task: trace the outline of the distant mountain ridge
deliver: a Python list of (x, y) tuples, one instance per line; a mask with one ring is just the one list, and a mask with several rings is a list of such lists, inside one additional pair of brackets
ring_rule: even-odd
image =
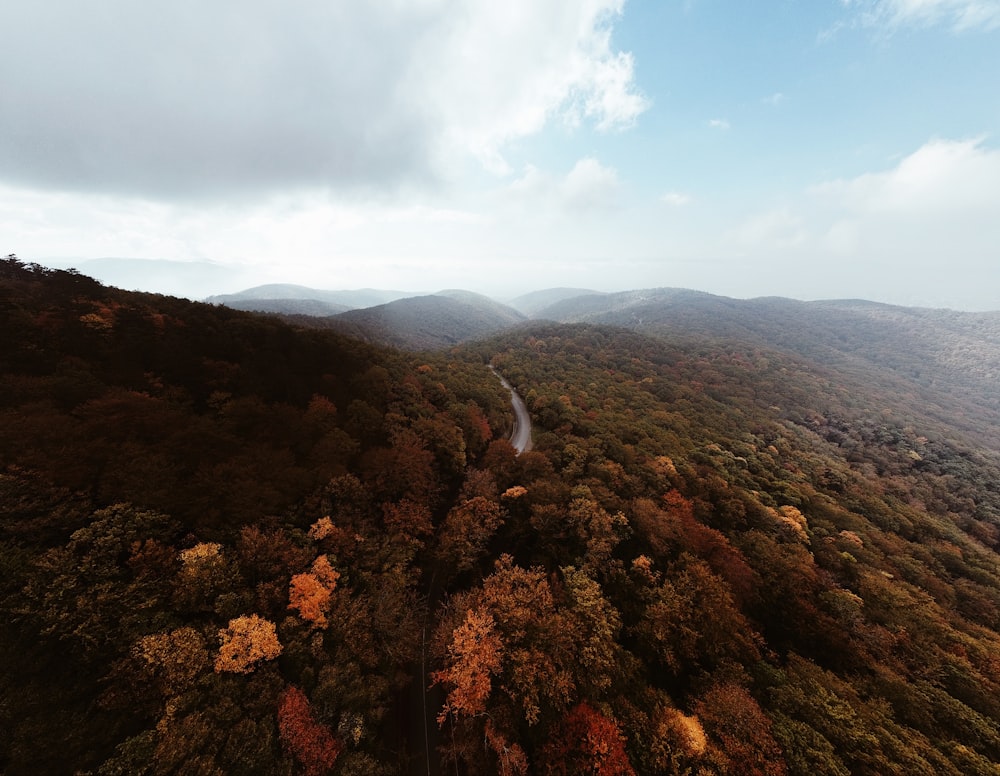
[(551, 288), (526, 293), (511, 300), (507, 303), (515, 309), (532, 318), (538, 317), (539, 311), (565, 300), (573, 299), (585, 296), (604, 296), (606, 293), (587, 289), (569, 288)]
[(332, 329), (365, 341), (410, 350), (439, 349), (502, 331), (526, 320), (522, 314), (487, 297), (467, 292), (446, 292), (441, 294), (402, 298), (386, 304), (355, 310), (324, 318), (292, 317), (288, 319), (303, 325)]
[(335, 315), (355, 308), (345, 305), (315, 299), (273, 298), (255, 300), (251, 299), (239, 299), (226, 302), (225, 306), (243, 311), (267, 313), (279, 315), (300, 315), (318, 317)]
[[(493, 334), (530, 320), (611, 325), (676, 341), (728, 341), (752, 348), (774, 348), (879, 381), (885, 388), (916, 394), (942, 415), (950, 414), (950, 403), (965, 407), (969, 430), (995, 423), (1000, 414), (1000, 313), (975, 313), (897, 306), (857, 299), (804, 302), (780, 297), (737, 299), (686, 289), (665, 287), (608, 293), (568, 288), (546, 289), (516, 298), (509, 307), (483, 295), (461, 290), (447, 290), (427, 296), (395, 291), (321, 291), (300, 286), (271, 285), (211, 299), (242, 308), (277, 313), (299, 325), (333, 329), (362, 340), (410, 350), (440, 349)], [(338, 312), (334, 304), (360, 304), (395, 295), (391, 301)]]
[(672, 340), (728, 341), (758, 348), (775, 348), (882, 382), (883, 386), (922, 395), (929, 404), (940, 406), (940, 414), (952, 414), (948, 404), (961, 403), (967, 410), (969, 431), (986, 422), (994, 426), (1000, 416), (1000, 313), (975, 313), (936, 309), (902, 307), (862, 300), (798, 301), (774, 296), (743, 300), (681, 289), (663, 288), (566, 299), (540, 311), (537, 316), (563, 323), (585, 323), (613, 325)]
[[(248, 305), (267, 303), (269, 312), (301, 313), (301, 309), (292, 309), (302, 307), (293, 303), (307, 301), (320, 302), (342, 308), (340, 311), (370, 307), (388, 303), (398, 299), (420, 295), (420, 293), (366, 288), (353, 290), (326, 290), (291, 284), (265, 284), (234, 293), (209, 296), (204, 301), (215, 304), (223, 304), (239, 309), (263, 310), (262, 306), (252, 307)], [(288, 308), (282, 310), (282, 302)]]
[(786, 348), (808, 356), (855, 355), (901, 369), (911, 367), (909, 352), (917, 345), (922, 356), (950, 369), (967, 372), (990, 384), (1000, 377), (1000, 312), (978, 313), (897, 306), (861, 300), (830, 300), (806, 302), (778, 297), (766, 297), (744, 300), (681, 289), (664, 288), (568, 299), (541, 310), (537, 316), (565, 323), (587, 322), (614, 325), (657, 334), (722, 337)]

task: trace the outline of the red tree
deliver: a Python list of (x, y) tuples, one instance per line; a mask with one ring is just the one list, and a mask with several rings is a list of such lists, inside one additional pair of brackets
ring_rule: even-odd
[(740, 773), (750, 776), (785, 776), (787, 772), (781, 748), (774, 737), (772, 723), (753, 697), (744, 688), (730, 684), (721, 684), (713, 687), (695, 705), (694, 709), (708, 732), (731, 763), (739, 764)]
[(543, 766), (541, 772), (555, 776), (564, 776), (587, 773), (597, 776), (635, 776), (635, 772), (625, 751), (624, 740), (617, 723), (583, 701), (570, 710), (558, 726), (549, 742), (542, 751)]
[(320, 776), (330, 772), (343, 747), (327, 728), (315, 720), (308, 700), (302, 691), (295, 687), (288, 687), (282, 695), (279, 703), (278, 718), (280, 737), (286, 749), (298, 760), (307, 776)]

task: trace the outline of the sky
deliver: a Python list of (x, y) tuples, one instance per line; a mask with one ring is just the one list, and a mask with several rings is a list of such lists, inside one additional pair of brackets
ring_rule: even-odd
[(174, 261), (133, 282), (136, 287), (199, 298), (273, 281), (331, 289), (373, 287), (417, 291), (464, 288), (503, 298), (536, 289), (567, 286), (610, 291), (654, 287), (685, 287), (733, 297), (851, 298), (968, 310), (1000, 310), (1000, 0), (366, 0), (143, 0), (2, 0), (3, 57), (0, 61), (0, 253), (51, 266), (79, 266), (107, 257)]

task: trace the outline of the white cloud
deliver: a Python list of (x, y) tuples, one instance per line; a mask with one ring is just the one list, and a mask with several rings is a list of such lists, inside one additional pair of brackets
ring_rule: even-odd
[(986, 147), (982, 140), (932, 140), (885, 170), (822, 183), (807, 190), (794, 204), (778, 206), (748, 217), (728, 234), (724, 247), (730, 254), (743, 256), (761, 272), (768, 266), (787, 286), (800, 281), (802, 297), (860, 296), (898, 302), (956, 306), (977, 309), (1000, 309), (1000, 268), (996, 246), (1000, 245), (1000, 149)]
[(407, 85), (443, 121), (443, 137), (448, 150), (458, 147), (471, 152), (495, 172), (509, 172), (502, 150), (509, 141), (539, 132), (553, 118), (575, 127), (587, 120), (602, 132), (630, 127), (649, 104), (634, 86), (634, 62), (630, 53), (614, 50), (611, 41), (612, 24), (622, 11), (623, 0), (515, 0), (499, 3), (488, 0), (464, 0), (458, 11), (448, 13), (444, 47), (434, 35), (426, 41)]
[(587, 125), (604, 132), (630, 126), (649, 103), (635, 88), (632, 55), (615, 49), (610, 37), (624, 0), (382, 0), (354, 3), (305, 0), (292, 4), (271, 0), (221, 0), (207, 4), (189, 0), (50, 0), (11, 0), (0, 4), (0, 28), (5, 31), (4, 65), (0, 72), (0, 167), (6, 184), (177, 199), (266, 192), (292, 187), (384, 190), (406, 182), (439, 178), (471, 155), (497, 171), (507, 171), (504, 153), (509, 142), (537, 133), (554, 120)]
[(681, 207), (691, 203), (692, 197), (688, 194), (680, 192), (672, 191), (664, 194), (659, 198), (661, 202), (672, 207)]
[(979, 29), (990, 30), (1000, 28), (1000, 0), (843, 0), (844, 4), (858, 9), (863, 24), (894, 27), (905, 26), (948, 26), (957, 32)]
[(515, 180), (507, 187), (508, 201), (516, 205), (520, 210), (543, 216), (614, 209), (621, 186), (617, 171), (593, 158), (587, 157), (577, 161), (572, 169), (564, 176), (557, 176), (529, 165), (521, 176)]
[(828, 182), (815, 187), (812, 192), (816, 197), (833, 202), (847, 211), (871, 215), (890, 214), (916, 218), (966, 219), (987, 215), (1000, 215), (1000, 151), (985, 148), (981, 139), (956, 141), (939, 139), (930, 141), (913, 153), (905, 157), (893, 168), (884, 172), (864, 174), (853, 179)]
[(776, 92), (762, 99), (762, 102), (767, 105), (776, 106), (785, 100), (785, 95), (781, 92)]
[(727, 120), (723, 119), (713, 118), (714, 119), (709, 119), (707, 123), (710, 128), (721, 130), (730, 130), (730, 124)]
[(795, 248), (803, 244), (807, 238), (802, 218), (788, 208), (777, 208), (754, 215), (745, 221), (736, 231), (735, 235), (737, 243), (746, 249), (764, 249), (769, 250)]
[(603, 165), (594, 158), (584, 158), (576, 163), (561, 186), (561, 193), (566, 203), (575, 210), (598, 210), (611, 208), (616, 204), (617, 196), (620, 186), (618, 175), (615, 169)]

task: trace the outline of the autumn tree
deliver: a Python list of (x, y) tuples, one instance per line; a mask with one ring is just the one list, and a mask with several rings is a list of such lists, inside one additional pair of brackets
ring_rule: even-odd
[(618, 612), (603, 595), (600, 585), (583, 570), (567, 567), (562, 570), (567, 602), (566, 613), (567, 628), (574, 643), (575, 663), (578, 667), (577, 684), (599, 691), (607, 690), (622, 671), (626, 661), (622, 659), (623, 651), (616, 641), (621, 627), (621, 618)]
[(649, 740), (644, 756), (650, 766), (660, 772), (685, 773), (692, 769), (693, 764), (705, 754), (708, 744), (706, 733), (697, 716), (685, 714), (674, 707), (665, 706), (655, 710), (651, 720), (652, 724), (648, 732)]
[(341, 575), (330, 564), (327, 555), (321, 555), (314, 561), (311, 571), (294, 575), (290, 583), (288, 608), (297, 610), (302, 619), (321, 629), (326, 627), (328, 623), (326, 616), (329, 611), (331, 596)]
[[(42, 619), (44, 634), (74, 641), (88, 653), (105, 657), (124, 648), (150, 629), (150, 610), (154, 603), (162, 606), (166, 596), (162, 581), (142, 572), (141, 563), (133, 567), (127, 560), (149, 547), (148, 538), (164, 538), (171, 521), (163, 514), (136, 509), (127, 504), (118, 504), (94, 513), (87, 525), (73, 532), (65, 546), (51, 549), (39, 557), (36, 576), (27, 585), (25, 591), (32, 610)], [(165, 561), (160, 568), (172, 568)]]
[(408, 430), (391, 447), (370, 449), (363, 454), (360, 464), (365, 482), (379, 501), (398, 501), (405, 498), (421, 503), (431, 504), (441, 489), (440, 479), (435, 469), (435, 460), (433, 452), (429, 451), (415, 434)]
[(383, 523), (387, 532), (396, 540), (413, 548), (422, 547), (425, 539), (433, 532), (432, 515), (430, 509), (425, 505), (406, 499), (396, 503), (387, 503), (382, 505)]
[(695, 705), (695, 710), (706, 730), (738, 772), (747, 776), (785, 776), (787, 769), (780, 746), (774, 738), (772, 722), (764, 713), (754, 698), (743, 688), (733, 684), (719, 684), (710, 689)]
[(486, 611), (469, 609), (462, 624), (455, 630), (447, 651), (446, 668), (431, 674), (432, 683), (444, 686), (447, 690), (446, 700), (436, 719), (442, 726), (449, 717), (473, 717), (485, 712), (487, 700), (492, 690), (492, 679), (502, 668), (503, 656), (503, 644), (497, 632), (493, 617)]
[(133, 655), (141, 661), (149, 672), (155, 676), (160, 683), (162, 692), (166, 695), (179, 694), (189, 687), (194, 681), (209, 665), (209, 654), (205, 639), (194, 627), (185, 626), (168, 632), (153, 634), (144, 637), (133, 647)]
[(545, 573), (539, 568), (525, 569), (514, 564), (512, 556), (504, 554), (496, 561), (494, 573), (487, 577), (475, 598), (494, 617), (507, 654), (501, 681), (501, 688), (530, 726), (537, 723), (544, 711), (559, 711), (567, 707), (575, 692), (573, 636), (564, 615), (560, 612)]
[(254, 525), (241, 528), (236, 548), (236, 555), (240, 569), (247, 582), (255, 591), (258, 611), (275, 616), (284, 608), (287, 598), (287, 585), (289, 574), (305, 568), (312, 558), (313, 552), (310, 548), (300, 546), (293, 541), (285, 530), (277, 529), (267, 529)]
[(625, 740), (616, 722), (584, 701), (573, 707), (560, 721), (541, 753), (542, 766), (541, 773), (553, 776), (569, 776), (586, 773), (602, 776), (635, 776), (635, 771), (625, 751)]
[(490, 471), (496, 479), (499, 488), (505, 488), (514, 484), (518, 473), (518, 453), (507, 439), (496, 439), (489, 443), (480, 463), (483, 469)]
[(450, 510), (442, 526), (438, 546), (438, 556), (458, 573), (473, 568), (490, 539), (503, 522), (504, 518), (502, 509), (496, 502), (481, 496), (476, 496), (456, 506)]
[(586, 486), (574, 488), (572, 500), (564, 518), (571, 532), (580, 544), (582, 563), (586, 568), (595, 570), (604, 567), (616, 546), (628, 530), (628, 521), (621, 512), (611, 515), (596, 502), (590, 489)]
[(331, 592), (312, 573), (302, 573), (292, 577), (290, 584), (288, 608), (297, 610), (302, 619), (321, 629), (327, 626), (326, 614), (329, 607)]
[(282, 653), (282, 646), (278, 640), (274, 624), (258, 615), (240, 616), (230, 621), (228, 627), (219, 631), (221, 646), (214, 664), (216, 673), (231, 672), (245, 674), (252, 673), (261, 661), (274, 659)]
[(496, 755), (496, 765), (499, 776), (525, 776), (528, 772), (529, 764), (524, 749), (516, 742), (508, 740), (507, 736), (495, 725), (491, 719), (487, 719), (484, 726), (484, 736), (487, 747)]
[(316, 720), (307, 698), (303, 692), (296, 687), (290, 685), (282, 695), (278, 709), (278, 722), (280, 737), (283, 744), (302, 766), (305, 776), (321, 776), (330, 772), (343, 748), (342, 743), (336, 739), (330, 730)]
[(223, 554), (221, 545), (217, 543), (202, 542), (179, 552), (180, 567), (176, 578), (175, 603), (182, 609), (211, 611), (214, 607), (217, 596), (231, 586), (238, 572), (234, 566)]
[(675, 676), (681, 678), (688, 676), (696, 669), (712, 670), (728, 659), (748, 665), (759, 659), (761, 638), (738, 608), (726, 584), (710, 570), (707, 564), (689, 556), (682, 556), (683, 570), (671, 578), (665, 579), (652, 592), (651, 599), (637, 628), (641, 644), (651, 649), (657, 661), (661, 663)]

